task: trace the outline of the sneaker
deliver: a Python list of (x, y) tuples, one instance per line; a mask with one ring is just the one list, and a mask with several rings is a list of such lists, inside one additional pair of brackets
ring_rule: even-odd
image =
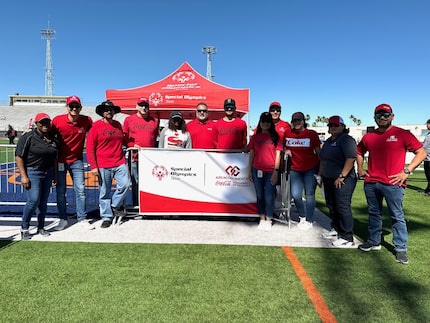
[(337, 238), (338, 233), (337, 232), (333, 227), (331, 230), (323, 229), (322, 232), (322, 237), (325, 239), (330, 239)]
[(46, 230), (42, 228), (43, 229), (38, 229), (37, 232), (37, 234), (39, 234), (46, 237), (46, 236), (50, 236), (51, 235), (50, 232), (49, 232)]
[(264, 230), (265, 226), (265, 222), (267, 221), (264, 220), (260, 220), (259, 224), (257, 228), (259, 230)]
[(313, 223), (308, 221), (304, 218), (304, 217), (300, 219), (300, 223), (298, 224), (298, 228), (303, 231), (307, 231), (311, 229), (312, 229), (313, 225)]
[(349, 241), (345, 239), (341, 238), (338, 239), (332, 242), (332, 246), (338, 248), (348, 248), (353, 246), (355, 244), (351, 241)]
[(409, 262), (408, 257), (406, 251), (400, 251), (396, 253), (396, 261), (401, 264), (408, 264)]
[(89, 220), (82, 220), (77, 223), (78, 227), (88, 230), (91, 230), (95, 229), (94, 223), (93, 225)]
[(360, 250), (368, 252), (368, 251), (375, 250), (379, 250), (381, 249), (381, 245), (379, 244), (375, 244), (369, 241), (367, 241), (364, 243), (359, 245), (358, 247)]
[(54, 229), (57, 231), (59, 231), (63, 230), (67, 227), (68, 223), (69, 222), (65, 219), (60, 219), (57, 225)]
[(103, 220), (102, 225), (101, 223), (101, 228), (107, 228), (111, 226), (112, 222), (109, 220)]
[(271, 219), (263, 221), (265, 222), (263, 230), (266, 231), (271, 231), (272, 227), (272, 220)]
[(30, 240), (32, 236), (31, 235), (29, 232), (29, 230), (21, 230), (21, 240)]

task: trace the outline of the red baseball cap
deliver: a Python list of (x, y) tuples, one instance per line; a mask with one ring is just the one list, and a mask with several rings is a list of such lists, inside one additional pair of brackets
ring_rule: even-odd
[(272, 107), (279, 107), (281, 110), (281, 104), (279, 102), (275, 101), (271, 103), (270, 102), (269, 109)]
[(390, 105), (388, 104), (382, 103), (384, 104), (381, 104), (376, 107), (374, 112), (376, 113), (382, 110), (383, 111), (387, 112), (392, 113), (392, 109)]
[(141, 106), (149, 106), (149, 102), (147, 98), (143, 97), (142, 97), (137, 100), (137, 104)]
[(44, 113), (38, 113), (35, 117), (34, 121), (36, 122), (40, 122), (42, 120), (46, 119), (51, 120), (51, 119), (48, 114)]
[(345, 124), (343, 118), (339, 116), (333, 116), (329, 118), (328, 123), (329, 124), (333, 124), (337, 126), (342, 125), (340, 124)]
[(66, 104), (69, 105), (71, 103), (79, 103), (77, 104), (81, 105), (81, 101), (79, 97), (77, 96), (69, 96), (66, 101)]

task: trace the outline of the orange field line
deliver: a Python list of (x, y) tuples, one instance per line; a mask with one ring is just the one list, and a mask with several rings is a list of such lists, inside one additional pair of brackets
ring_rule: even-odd
[(293, 251), (290, 247), (284, 246), (282, 248), (287, 258), (290, 262), (296, 274), (300, 280), (313, 305), (321, 320), (326, 323), (332, 323), (337, 322), (336, 318), (331, 312), (325, 303), (323, 298), (313, 283), (311, 279)]

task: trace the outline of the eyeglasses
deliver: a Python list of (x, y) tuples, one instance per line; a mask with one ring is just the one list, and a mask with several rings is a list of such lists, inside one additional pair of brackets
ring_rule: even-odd
[(340, 127), (340, 124), (329, 123), (327, 126), (330, 127)]
[(380, 113), (375, 113), (375, 117), (376, 119), (380, 119), (381, 117), (388, 118), (391, 116), (391, 113), (387, 112), (378, 112)]
[(209, 111), (207, 110), (197, 109), (196, 111), (199, 113), (206, 113)]
[(77, 110), (81, 108), (81, 106), (77, 104), (71, 104), (73, 105), (69, 105), (69, 109), (72, 110), (77, 109)]
[(281, 112), (281, 109), (277, 108), (272, 108), (271, 107), (270, 112)]

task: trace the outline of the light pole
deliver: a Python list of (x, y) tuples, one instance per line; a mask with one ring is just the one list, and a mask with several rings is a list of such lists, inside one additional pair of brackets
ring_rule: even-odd
[(212, 46), (206, 46), (202, 48), (203, 54), (206, 54), (207, 56), (207, 67), (206, 78), (208, 78), (209, 80), (213, 80), (211, 79), (216, 76), (211, 73), (211, 55), (216, 53), (217, 52), (216, 47)]

